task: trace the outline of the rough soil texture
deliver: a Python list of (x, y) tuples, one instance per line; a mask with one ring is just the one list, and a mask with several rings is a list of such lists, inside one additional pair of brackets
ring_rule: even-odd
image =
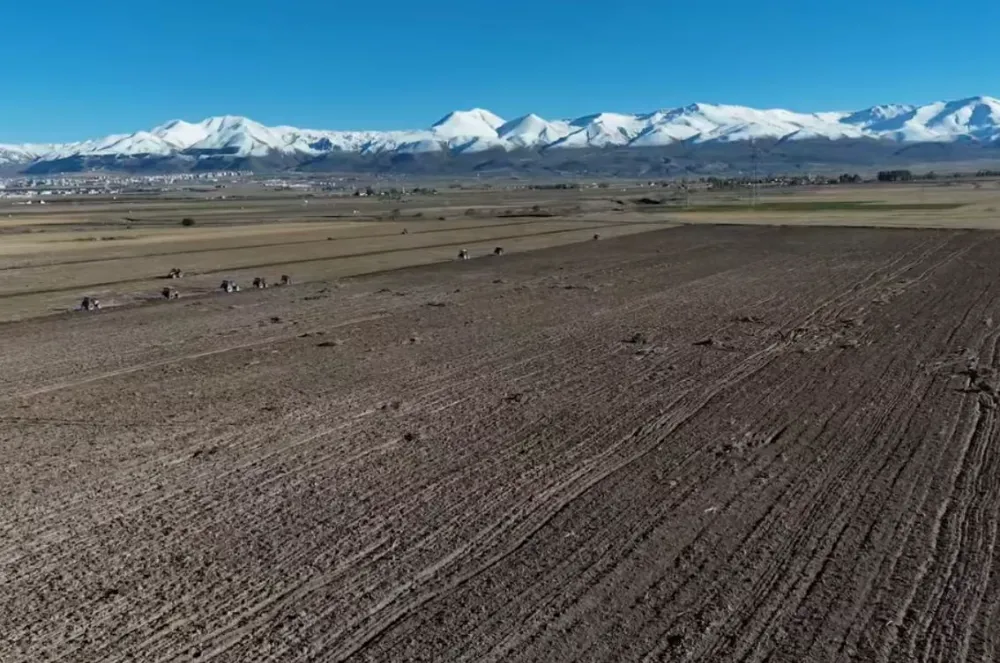
[(221, 661), (992, 661), (1000, 643), (1000, 576), (995, 559), (1000, 493), (996, 374), (1000, 316), (1000, 235), (978, 232), (698, 226), (353, 279), (51, 317), (0, 327), (0, 661)]

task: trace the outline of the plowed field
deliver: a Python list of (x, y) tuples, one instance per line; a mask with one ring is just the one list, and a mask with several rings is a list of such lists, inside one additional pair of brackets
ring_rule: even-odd
[(997, 411), (1000, 322), (1000, 234), (971, 231), (693, 226), (533, 251), (425, 266), (365, 277), (0, 324), (0, 658), (3, 663), (157, 661), (992, 661), (1000, 644), (1000, 575), (995, 553), (1000, 517), (1000, 452)]

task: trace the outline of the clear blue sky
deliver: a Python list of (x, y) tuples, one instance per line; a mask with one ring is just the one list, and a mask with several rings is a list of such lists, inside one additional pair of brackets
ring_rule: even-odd
[(702, 101), (811, 111), (859, 108), (880, 102), (925, 102), (979, 95), (1000, 96), (999, 0), (969, 0), (951, 5), (935, 0), (885, 0), (873, 3), (796, 0), (599, 2), (590, 0), (512, 0), (505, 2), (410, 0), (50, 0), (40, 3), (11, 0), (2, 9), (0, 142), (66, 141), (149, 128), (172, 118), (195, 120), (222, 114), (245, 115), (264, 123), (335, 129), (424, 128), (449, 110), (479, 106), (510, 118), (532, 111), (553, 119), (604, 110), (638, 112)]

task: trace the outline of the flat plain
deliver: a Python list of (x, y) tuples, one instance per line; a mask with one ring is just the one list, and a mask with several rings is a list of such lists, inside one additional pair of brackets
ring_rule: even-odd
[[(234, 279), (246, 288), (257, 275), (276, 283), (282, 273), (301, 281), (320, 280), (453, 260), (462, 248), (474, 256), (490, 254), (498, 244), (508, 253), (589, 240), (596, 234), (609, 237), (671, 226), (670, 221), (656, 218), (619, 219), (607, 216), (595, 220), (580, 218), (578, 213), (587, 203), (568, 203), (535, 196), (519, 207), (517, 197), (479, 194), (419, 198), (405, 202), (358, 198), (307, 199), (273, 195), (257, 200), (107, 201), (13, 208), (0, 221), (0, 320), (13, 320), (73, 310), (85, 296), (99, 297), (104, 307), (133, 305), (157, 299), (164, 285), (177, 287), (182, 298), (214, 292), (224, 278)], [(163, 277), (175, 267), (186, 272), (183, 282), (164, 282)], [(183, 218), (192, 219), (194, 227), (182, 227)], [(590, 204), (594, 210), (608, 207)]]
[[(988, 231), (693, 224), (617, 234), (572, 224), (573, 242), (513, 249), (502, 257), (487, 255), (498, 235), (468, 244), (476, 259), (453, 261), (454, 245), (422, 266), (389, 262), (354, 276), (333, 271), (326, 253), (280, 254), (240, 269), (232, 234), (197, 226), (205, 245), (172, 236), (141, 249), (183, 250), (190, 263), (223, 250), (216, 264), (229, 270), (317, 266), (299, 284), (233, 294), (197, 290), (176, 301), (130, 303), (93, 313), (60, 313), (0, 324), (0, 661), (994, 661), (1000, 640), (1000, 582), (995, 555), (1000, 509), (997, 355), (1000, 333), (1000, 234)], [(35, 268), (41, 276), (6, 282), (7, 301), (65, 295), (59, 261), (136, 260), (99, 239), (78, 250), (7, 254), (9, 273)], [(289, 226), (287, 232), (349, 254), (380, 240), (366, 236), (388, 228), (393, 241), (414, 241), (418, 221), (340, 225), (361, 238), (324, 240), (333, 227)], [(168, 264), (116, 266), (118, 293)], [(272, 229), (257, 237), (245, 229), (243, 241), (276, 244)]]
[[(139, 196), (129, 199), (75, 199), (47, 205), (0, 205), (0, 322), (72, 310), (85, 295), (99, 297), (105, 307), (132, 305), (157, 299), (164, 285), (176, 286), (182, 299), (213, 292), (226, 277), (246, 285), (257, 275), (273, 281), (286, 272), (299, 281), (322, 280), (452, 260), (463, 247), (476, 257), (487, 254), (500, 244), (509, 253), (592, 240), (594, 233), (606, 238), (684, 224), (737, 224), (963, 228), (1000, 229), (1000, 180), (903, 185), (877, 185), (768, 189), (755, 209), (747, 205), (747, 191), (696, 191), (683, 197), (678, 191), (624, 184), (578, 190), (444, 190), (438, 195), (413, 195), (400, 199), (308, 196), (246, 188), (221, 199), (216, 192), (185, 196)], [(185, 281), (164, 283), (163, 278), (173, 268), (185, 270)], [(191, 227), (180, 226), (185, 217), (195, 224)], [(637, 202), (650, 199), (663, 201), (653, 205)]]

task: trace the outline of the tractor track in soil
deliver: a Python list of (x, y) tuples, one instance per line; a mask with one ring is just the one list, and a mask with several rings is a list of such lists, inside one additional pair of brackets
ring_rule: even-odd
[(465, 263), (449, 263), (223, 298), (23, 321), (0, 328), (0, 602), (0, 660), (7, 661), (841, 661), (993, 661), (1000, 636), (1000, 575), (994, 573), (1000, 509), (1000, 451), (997, 412), (1000, 323), (1000, 234), (962, 231), (692, 226)]

